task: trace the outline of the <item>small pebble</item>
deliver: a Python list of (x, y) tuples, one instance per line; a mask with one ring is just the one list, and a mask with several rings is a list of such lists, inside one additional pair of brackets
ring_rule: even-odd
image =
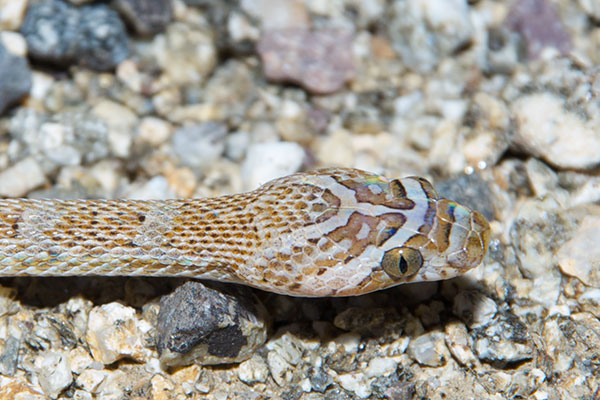
[(0, 195), (8, 197), (22, 197), (30, 191), (45, 183), (46, 178), (44, 173), (34, 158), (30, 157), (18, 162), (4, 171), (0, 172)]
[(213, 122), (206, 122), (204, 123), (191, 125), (182, 127), (176, 130), (172, 138), (173, 151), (184, 164), (197, 170), (202, 171), (210, 166), (216, 160), (221, 156), (225, 149), (225, 139), (227, 132), (227, 127), (221, 123)]
[(80, 7), (74, 7), (60, 0), (42, 0), (29, 5), (21, 30), (27, 41), (29, 50), (29, 56), (39, 61), (63, 65), (77, 64), (101, 71), (112, 69), (120, 62), (129, 56), (129, 45), (124, 25), (115, 11), (103, 4), (97, 4)]
[(134, 309), (113, 302), (92, 309), (89, 315), (87, 332), (86, 336), (93, 358), (106, 365), (124, 358), (131, 358), (138, 361), (146, 361), (151, 355), (151, 351), (145, 347), (146, 336), (152, 328), (147, 322), (138, 318)]
[(431, 367), (438, 367), (445, 364), (449, 356), (449, 352), (444, 341), (445, 335), (441, 332), (430, 332), (412, 339), (407, 349), (407, 354), (420, 364)]
[(112, 5), (134, 29), (138, 35), (147, 36), (162, 32), (171, 20), (173, 16), (172, 6), (170, 1), (158, 0), (116, 0)]
[(242, 165), (242, 175), (244, 184), (247, 189), (251, 190), (273, 179), (298, 172), (305, 161), (306, 157), (305, 150), (297, 144), (292, 142), (273, 142), (269, 143), (262, 143), (249, 146), (245, 160)]
[(600, 163), (600, 139), (591, 125), (587, 123), (578, 115), (565, 108), (564, 101), (556, 95), (548, 93), (540, 93), (523, 96), (513, 103), (511, 108), (517, 124), (515, 143), (520, 146), (531, 155), (542, 158), (550, 164), (563, 168), (585, 169), (594, 167)]
[(296, 30), (271, 30), (265, 32), (258, 45), (258, 51), (263, 63), (263, 70), (268, 79), (276, 81), (288, 81), (297, 83), (311, 93), (320, 94), (332, 93), (341, 89), (345, 83), (353, 78), (355, 73), (353, 60), (351, 51), (352, 37), (349, 33), (341, 31), (331, 31), (323, 30), (314, 32), (300, 29)]
[(574, 276), (588, 286), (600, 288), (600, 242), (600, 217), (596, 216), (590, 216), (585, 218), (576, 232), (573, 238), (561, 246), (557, 253), (559, 266), (562, 272), (570, 276)]
[(28, 0), (2, 0), (0, 3), (0, 31), (6, 30), (9, 31), (18, 30), (19, 26), (20, 27), (26, 11), (28, 3)]
[(241, 363), (238, 368), (238, 377), (244, 382), (249, 385), (252, 385), (259, 382), (264, 383), (269, 375), (269, 369), (263, 358), (259, 356), (255, 353), (251, 358)]
[(423, 73), (429, 72), (434, 69), (443, 58), (450, 55), (471, 40), (473, 32), (467, 0), (417, 0), (395, 2), (391, 8), (391, 18), (387, 28), (395, 48), (400, 54), (404, 63), (410, 68)]
[(68, 359), (65, 353), (49, 352), (35, 359), (35, 365), (38, 372), (37, 378), (42, 389), (46, 395), (55, 400), (65, 388), (70, 385), (73, 379)]
[(3, 114), (8, 107), (15, 104), (28, 94), (32, 85), (32, 77), (30, 69), (26, 59), (8, 52), (2, 42), (0, 42), (0, 75), (3, 79), (0, 79), (0, 115)]
[(526, 44), (527, 53), (528, 59), (534, 59), (539, 57), (545, 47), (555, 47), (561, 54), (565, 55), (569, 53), (573, 46), (569, 32), (559, 18), (553, 5), (550, 1), (544, 0), (517, 0), (511, 6), (510, 11), (506, 19), (505, 24), (512, 30), (522, 35)]

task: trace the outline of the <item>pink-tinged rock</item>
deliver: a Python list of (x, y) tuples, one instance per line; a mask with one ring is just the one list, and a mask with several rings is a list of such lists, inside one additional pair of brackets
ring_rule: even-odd
[(517, 0), (511, 8), (505, 22), (510, 29), (522, 35), (526, 45), (527, 56), (530, 60), (537, 58), (545, 47), (554, 47), (562, 54), (568, 54), (572, 48), (572, 42), (569, 33), (564, 26), (553, 6), (546, 0)]
[(275, 81), (284, 81), (296, 83), (310, 92), (318, 94), (325, 94), (334, 92), (342, 88), (345, 83), (353, 78), (355, 74), (355, 70), (351, 47), (352, 47), (352, 34), (348, 32), (339, 30), (329, 30), (311, 31), (299, 29), (288, 29), (284, 30), (273, 30), (265, 32), (258, 45), (258, 51), (263, 63), (264, 72), (268, 79)]

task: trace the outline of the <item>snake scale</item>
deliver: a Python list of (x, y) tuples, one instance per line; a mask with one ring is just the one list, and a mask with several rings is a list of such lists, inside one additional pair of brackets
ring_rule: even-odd
[(404, 283), (445, 279), (459, 275), (478, 265), (486, 253), (490, 235), (489, 224), (481, 214), (439, 196), (428, 181), (417, 177), (389, 180), (379, 175), (353, 169), (332, 168), (292, 175), (269, 182), (251, 192), (203, 199), (149, 200), (62, 200), (0, 199), (0, 276), (59, 276), (82, 275), (131, 276), (180, 276), (240, 283), (276, 293), (298, 296), (340, 296), (359, 295)]

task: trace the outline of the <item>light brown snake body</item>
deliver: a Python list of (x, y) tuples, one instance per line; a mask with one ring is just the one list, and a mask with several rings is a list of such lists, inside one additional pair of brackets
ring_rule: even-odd
[(0, 200), (0, 276), (61, 276), (74, 275), (181, 276), (241, 283), (269, 291), (296, 296), (334, 296), (359, 295), (403, 283), (444, 279), (459, 275), (478, 265), (486, 254), (490, 232), (488, 223), (482, 215), (438, 196), (432, 186), (421, 177), (392, 180), (360, 170), (332, 168), (276, 179), (251, 192), (214, 198), (158, 201), (121, 200), (55, 200), (9, 199)]

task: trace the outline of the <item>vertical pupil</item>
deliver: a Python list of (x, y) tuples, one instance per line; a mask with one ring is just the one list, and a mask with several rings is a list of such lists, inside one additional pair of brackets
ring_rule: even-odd
[(402, 274), (404, 274), (407, 272), (408, 268), (407, 262), (404, 256), (400, 256), (399, 265), (399, 269)]

